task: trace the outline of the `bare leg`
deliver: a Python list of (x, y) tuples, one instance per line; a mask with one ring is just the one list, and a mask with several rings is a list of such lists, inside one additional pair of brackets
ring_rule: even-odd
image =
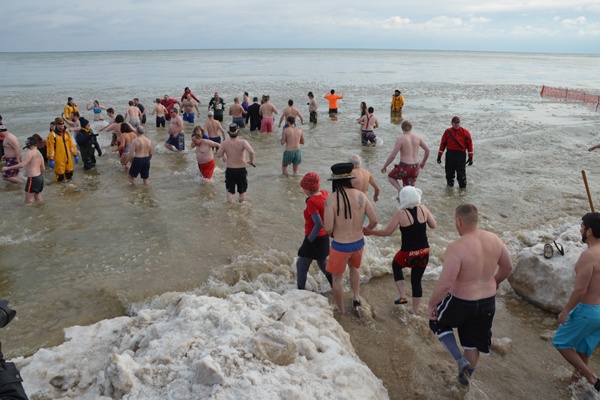
[(15, 177), (3, 178), (3, 179), (12, 183), (24, 183), (24, 181), (18, 177), (16, 175)]
[(343, 274), (332, 274), (332, 288), (334, 296), (335, 301), (338, 309), (341, 313), (344, 313), (344, 303), (343, 299), (344, 295), (342, 281)]
[(287, 170), (287, 164), (282, 164), (282, 172), (285, 177), (289, 177)]
[(595, 374), (591, 371), (582, 357), (575, 350), (571, 349), (558, 349), (559, 353), (577, 370), (583, 375), (590, 384), (596, 383), (597, 378)]
[(143, 179), (143, 183), (144, 185), (148, 185), (148, 179)]
[(34, 202), (34, 194), (32, 193), (25, 193), (25, 204), (33, 204)]
[(413, 297), (413, 310), (416, 316), (420, 314), (420, 306), (422, 298), (420, 297)]
[(398, 190), (396, 191), (400, 191), (402, 188), (397, 180), (388, 176), (388, 180), (392, 185), (393, 186)]
[(129, 175), (128, 176), (129, 180), (132, 185), (135, 186), (137, 184), (135, 178), (133, 176)]
[[(580, 372), (575, 368), (574, 367), (573, 373), (570, 379), (570, 382), (573, 383), (579, 380), (582, 376)], [(582, 359), (586, 365), (588, 365), (589, 359), (586, 354), (577, 352), (577, 353)]]
[(294, 175), (298, 175), (299, 164), (293, 164), (293, 173)]
[(246, 201), (246, 196), (245, 191), (244, 193), (240, 193), (239, 196), (239, 202), (242, 203), (245, 201)]
[(360, 302), (360, 274), (359, 269), (349, 265), (349, 270), (351, 285), (353, 292), (353, 299), (355, 300), (359, 300)]
[(40, 193), (38, 193), (34, 195), (35, 202), (36, 201), (43, 201), (42, 196), (42, 194)]
[(233, 203), (235, 202), (234, 195), (232, 193), (228, 192), (227, 193), (227, 199), (229, 203)]
[(474, 369), (476, 366), (478, 362), (480, 354), (479, 350), (475, 349), (465, 349), (464, 352), (464, 357), (469, 361), (470, 367)]

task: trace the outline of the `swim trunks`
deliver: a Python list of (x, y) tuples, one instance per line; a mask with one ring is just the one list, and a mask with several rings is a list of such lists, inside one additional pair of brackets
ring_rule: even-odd
[(553, 339), (553, 345), (559, 350), (575, 348), (576, 352), (585, 353), (589, 358), (600, 341), (600, 305), (591, 305), (580, 303), (569, 313), (565, 325), (559, 325), (558, 329)]
[(135, 178), (140, 174), (142, 179), (148, 179), (149, 177), (150, 161), (150, 157), (134, 157), (132, 161), (131, 166), (129, 170), (129, 175)]
[(410, 268), (419, 267), (425, 268), (428, 264), (429, 258), (430, 248), (423, 248), (423, 249), (407, 251), (398, 251), (394, 257), (395, 262), (402, 267)]
[(242, 117), (237, 117), (232, 119), (232, 123), (234, 123), (240, 128), (244, 128), (246, 124), (245, 123), (245, 119)]
[(26, 180), (24, 191), (28, 193), (38, 194), (42, 192), (44, 187), (44, 179), (42, 174), (39, 175), (35, 177), (28, 177), (27, 182)]
[(157, 115), (156, 120), (156, 127), (165, 127), (166, 121), (165, 117), (158, 117)]
[(310, 122), (313, 123), (317, 123), (317, 112), (315, 111), (311, 111), (310, 114)]
[(131, 146), (129, 145), (125, 145), (127, 146), (124, 146), (122, 150), (123, 150), (123, 155), (127, 156), (129, 155), (131, 150)]
[(131, 120), (129, 122), (131, 126), (136, 127), (140, 125), (140, 119), (136, 119), (138, 118), (134, 119), (129, 119)]
[(330, 114), (333, 114), (338, 113), (338, 109), (336, 108), (330, 108), (329, 111)]
[(183, 121), (189, 122), (190, 123), (194, 123), (194, 119), (195, 115), (194, 113), (183, 113), (182, 116)]
[(208, 139), (215, 142), (220, 143), (221, 143), (221, 137), (219, 136), (215, 137), (209, 137)]
[(292, 164), (296, 165), (301, 164), (302, 160), (301, 151), (299, 150), (293, 150), (291, 151), (285, 150), (283, 154), (283, 159), (282, 163), (288, 165)]
[(216, 163), (214, 159), (206, 163), (200, 164), (198, 164), (199, 169), (203, 177), (210, 180), (214, 172), (216, 165)]
[(260, 131), (263, 132), (273, 132), (274, 121), (274, 117), (263, 117), (261, 123)]
[(436, 321), (430, 320), (429, 324), (431, 329), (438, 338), (448, 334), (453, 334), (452, 328), (457, 328), (461, 345), (465, 349), (476, 349), (485, 354), (489, 354), (489, 347), (491, 343), (492, 332), (491, 331), (492, 323), (495, 312), (495, 296), (478, 300), (465, 300), (455, 297), (448, 293), (446, 297), (438, 304), (437, 309), (438, 318)]
[(355, 242), (349, 243), (339, 243), (335, 241), (332, 241), (326, 268), (327, 271), (333, 274), (340, 274), (344, 273), (347, 264), (349, 264), (356, 269), (360, 268), (364, 246), (364, 238), (363, 238)]
[(235, 194), (235, 190), (237, 185), (237, 190), (240, 195), (246, 192), (248, 186), (247, 177), (247, 172), (246, 168), (227, 168), (225, 172), (225, 178), (226, 190), (230, 193)]
[(397, 180), (401, 179), (404, 186), (414, 186), (417, 180), (419, 173), (419, 164), (408, 164), (401, 162), (399, 164), (394, 166), (394, 169), (387, 176)]
[[(9, 178), (17, 176), (19, 173), (19, 169), (12, 169), (2, 172), (2, 177), (5, 178)], [(8, 167), (13, 166), (19, 163), (18, 159), (16, 158), (7, 158), (5, 159), (6, 163), (5, 166)]]
[(169, 135), (169, 136), (165, 142), (165, 143), (169, 144), (173, 146), (178, 150), (182, 151), (185, 150), (185, 146), (184, 135), (180, 134), (176, 137), (171, 136), (173, 135)]
[(376, 136), (372, 130), (362, 130), (361, 139), (362, 144), (366, 146), (369, 142), (372, 143), (376, 143)]

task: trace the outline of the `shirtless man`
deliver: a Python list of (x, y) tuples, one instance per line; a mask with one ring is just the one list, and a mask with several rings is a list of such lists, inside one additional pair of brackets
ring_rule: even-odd
[(121, 124), (121, 134), (119, 138), (119, 147), (112, 151), (114, 152), (118, 151), (120, 155), (120, 160), (121, 166), (123, 171), (127, 171), (128, 161), (129, 163), (129, 157), (132, 150), (131, 146), (132, 142), (136, 137), (136, 131), (128, 124)]
[(582, 241), (587, 244), (587, 249), (582, 252), (574, 267), (575, 273), (575, 282), (574, 289), (566, 305), (558, 316), (559, 327), (553, 339), (553, 344), (564, 358), (575, 368), (570, 382), (576, 381), (582, 376), (600, 392), (600, 380), (588, 366), (589, 359), (600, 338), (600, 212), (587, 213), (582, 217), (581, 228)]
[(181, 103), (183, 114), (182, 120), (193, 124), (195, 117), (194, 111), (195, 109), (200, 117), (200, 112), (197, 104), (189, 93), (184, 99)]
[(28, 177), (25, 186), (25, 204), (32, 204), (36, 201), (42, 201), (42, 197), (41, 193), (44, 186), (44, 179), (42, 174), (45, 170), (45, 163), (42, 155), (37, 148), (39, 141), (32, 136), (27, 139), (25, 148), (29, 150), (20, 163), (10, 166), (6, 166), (1, 169), (3, 173), (10, 170), (17, 170), (21, 168), (25, 168), (25, 175)]
[(287, 124), (282, 131), (282, 135), (280, 141), (281, 145), (286, 145), (283, 155), (282, 168), (282, 172), (284, 176), (288, 177), (287, 165), (292, 164), (293, 166), (293, 174), (298, 176), (298, 167), (302, 160), (300, 145), (304, 144), (304, 136), (301, 128), (295, 126), (295, 116), (291, 115), (287, 117)]
[[(21, 150), (16, 136), (8, 131), (4, 125), (0, 125), (0, 137), (3, 138), (2, 145), (3, 143), (4, 156), (1, 158), (5, 160), (5, 166), (10, 167), (18, 164), (21, 159)], [(3, 169), (2, 176), (5, 181), (16, 183), (23, 183), (23, 181), (18, 177), (19, 169), (9, 169), (5, 170)]]
[(294, 119), (294, 125), (295, 123), (295, 119), (297, 116), (300, 120), (302, 125), (304, 124), (303, 118), (299, 110), (295, 107), (293, 107), (294, 102), (291, 98), (289, 101), (288, 99), (288, 105), (289, 106), (284, 109), (280, 118), (279, 125), (279, 127), (281, 127), (281, 123), (285, 120), (286, 120), (286, 124), (287, 126), (288, 117), (293, 115)]
[(260, 130), (262, 132), (273, 132), (274, 120), (273, 114), (278, 114), (277, 108), (276, 110), (275, 106), (270, 102), (270, 96), (263, 96), (264, 103), (260, 106), (259, 113), (262, 118)]
[[(430, 321), (430, 328), (458, 363), (458, 381), (466, 386), (478, 363), (480, 351), (488, 355), (491, 342), (491, 330), (495, 309), (495, 295), (500, 283), (507, 278), (512, 269), (512, 261), (507, 248), (498, 236), (492, 233), (478, 228), (478, 210), (473, 204), (460, 204), (455, 211), (455, 226), (461, 238), (449, 244), (445, 252), (442, 271), (429, 301), (428, 314)], [(460, 340), (464, 350), (464, 356), (460, 351), (452, 328), (458, 328)]]
[(183, 119), (178, 114), (178, 110), (174, 108), (170, 110), (171, 117), (169, 125), (168, 132), (169, 136), (164, 144), (164, 147), (175, 152), (180, 152), (185, 150), (184, 128)]
[(226, 163), (225, 180), (227, 193), (227, 199), (229, 203), (233, 203), (236, 186), (239, 194), (239, 203), (246, 201), (246, 193), (248, 185), (247, 179), (246, 160), (246, 150), (249, 155), (249, 164), (254, 166), (254, 151), (250, 145), (246, 140), (238, 138), (239, 129), (236, 124), (229, 125), (229, 132), (230, 139), (225, 141), (221, 146), (217, 152), (217, 157), (220, 158), (222, 157)]
[(232, 123), (234, 123), (240, 128), (245, 128), (245, 111), (242, 105), (241, 105), (238, 96), (234, 100), (234, 104), (230, 107), (229, 111), (229, 115), (232, 116)]
[(373, 131), (373, 130), (379, 126), (379, 123), (377, 117), (373, 115), (374, 109), (373, 107), (369, 107), (366, 114), (359, 118), (357, 121), (361, 126), (361, 141), (362, 145), (373, 147), (376, 145), (376, 136)]
[(364, 193), (352, 187), (351, 179), (355, 179), (351, 173), (354, 167), (352, 163), (341, 163), (331, 166), (332, 176), (328, 180), (332, 180), (333, 192), (325, 200), (324, 223), (324, 231), (332, 237), (330, 253), (325, 270), (332, 274), (332, 289), (337, 307), (340, 312), (344, 314), (344, 294), (342, 282), (343, 274), (348, 264), (351, 284), (353, 292), (353, 307), (357, 310), (361, 306), (360, 295), (360, 275), (359, 268), (361, 264), (364, 244), (363, 229), (363, 222), (365, 214), (369, 220), (368, 229), (373, 229), (377, 224), (377, 217), (372, 205)]
[(204, 125), (204, 129), (209, 137), (209, 139), (218, 143), (221, 143), (221, 138), (218, 133), (221, 132), (222, 138), (225, 141), (225, 132), (220, 122), (214, 119), (214, 115), (213, 111), (208, 111), (208, 119)]
[(166, 122), (165, 115), (168, 111), (167, 110), (161, 102), (161, 100), (157, 98), (155, 101), (156, 105), (154, 109), (151, 113), (151, 115), (157, 114), (156, 115), (156, 127), (163, 127), (164, 129)]
[(196, 126), (193, 131), (191, 147), (196, 149), (196, 156), (199, 169), (203, 178), (207, 179), (211, 179), (215, 169), (216, 163), (214, 159), (213, 150), (217, 149), (222, 145), (209, 139), (208, 135), (206, 135), (201, 126)]
[(312, 123), (317, 123), (317, 112), (318, 106), (313, 93), (314, 92), (310, 91), (308, 92), (309, 104), (308, 102), (309, 110), (309, 121)]
[[(392, 152), (386, 161), (380, 172), (386, 173), (387, 168), (394, 160), (397, 154), (400, 153), (400, 157), (399, 164), (395, 165), (393, 170), (388, 175), (388, 180), (399, 192), (402, 188), (398, 181), (402, 178), (403, 186), (410, 185), (415, 187), (420, 168), (424, 168), (430, 152), (428, 147), (420, 136), (412, 132), (412, 123), (406, 119), (401, 125), (403, 133), (396, 141)], [(424, 156), (420, 164), (418, 155), (420, 146), (424, 151)]]
[(125, 113), (125, 120), (129, 119), (129, 124), (134, 127), (140, 126), (141, 122), (142, 114), (139, 108), (135, 106), (135, 105), (134, 101), (129, 101), (128, 106)]
[(132, 185), (136, 185), (136, 179), (139, 173), (140, 174), (144, 185), (148, 184), (150, 161), (152, 157), (152, 141), (145, 136), (143, 127), (137, 127), (136, 133), (136, 137), (131, 144), (131, 150), (127, 162), (131, 162), (131, 166), (128, 173), (129, 179)]
[(368, 198), (368, 190), (370, 184), (373, 187), (375, 192), (373, 197), (373, 201), (377, 203), (380, 190), (379, 186), (378, 186), (370, 172), (365, 169), (361, 166), (362, 161), (359, 155), (356, 154), (349, 157), (348, 161), (352, 163), (354, 167), (351, 174), (356, 178), (351, 180), (352, 186), (357, 189), (364, 193)]
[[(124, 117), (120, 114), (115, 117), (115, 121), (108, 125), (100, 129), (99, 132), (105, 131), (112, 132), (113, 136), (111, 142), (111, 146), (120, 146), (120, 141), (122, 132), (121, 127), (122, 124), (127, 124), (132, 132), (136, 130), (129, 123), (125, 122)], [(119, 151), (119, 156), (122, 156), (122, 147)]]

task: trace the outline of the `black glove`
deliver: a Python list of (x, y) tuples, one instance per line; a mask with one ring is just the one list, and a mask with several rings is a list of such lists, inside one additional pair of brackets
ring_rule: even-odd
[(467, 165), (472, 166), (473, 164), (473, 157), (469, 157), (467, 161)]
[(440, 155), (438, 155), (437, 159), (437, 163), (440, 164), (442, 163), (442, 156)]

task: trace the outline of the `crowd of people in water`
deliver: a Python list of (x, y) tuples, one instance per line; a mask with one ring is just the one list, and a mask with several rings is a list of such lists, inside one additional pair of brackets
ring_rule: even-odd
[[(298, 289), (305, 289), (310, 266), (314, 260), (331, 286), (337, 311), (345, 313), (343, 276), (348, 266), (352, 298), (352, 308), (360, 315), (363, 300), (360, 296), (360, 268), (366, 236), (390, 236), (398, 228), (401, 233), (401, 246), (391, 262), (394, 280), (399, 296), (393, 304), (403, 305), (409, 302), (404, 283), (404, 271), (410, 270), (412, 313), (420, 315), (423, 292), (421, 282), (430, 254), (426, 228), (436, 229), (436, 219), (429, 209), (421, 203), (422, 191), (416, 187), (420, 170), (428, 161), (430, 149), (422, 138), (412, 131), (412, 121), (402, 119), (404, 97), (398, 88), (393, 94), (389, 110), (393, 118), (401, 119), (402, 130), (381, 170), (398, 193), (399, 207), (385, 227), (377, 230), (378, 218), (368, 194), (373, 187), (373, 203), (378, 201), (380, 188), (370, 172), (362, 167), (360, 155), (353, 155), (346, 161), (331, 166), (332, 194), (321, 187), (321, 178), (316, 172), (308, 172), (301, 177), (300, 186), (307, 197), (304, 213), (305, 237), (299, 249), (296, 267)], [(84, 170), (92, 169), (103, 152), (96, 138), (102, 132), (112, 133), (111, 146), (133, 186), (140, 175), (144, 185), (148, 183), (153, 146), (144, 129), (148, 115), (154, 116), (156, 128), (167, 128), (166, 149), (177, 153), (185, 150), (184, 124), (195, 124), (200, 112), (201, 101), (187, 86), (180, 98), (156, 98), (150, 114), (137, 98), (130, 100), (124, 114), (116, 114), (113, 107), (103, 107), (97, 100), (85, 107), (93, 113), (93, 121), (108, 121), (96, 133), (70, 96), (60, 116), (51, 121), (46, 139), (36, 134), (27, 138), (24, 149), (29, 149), (22, 158), (18, 138), (5, 127), (0, 116), (0, 135), (5, 163), (1, 173), (6, 182), (22, 183), (18, 169), (25, 169), (25, 202), (29, 204), (42, 199), (46, 165), (53, 170), (56, 183), (72, 179), (75, 166), (81, 160)], [(468, 385), (478, 363), (480, 353), (489, 354), (496, 290), (512, 271), (512, 261), (506, 246), (496, 234), (478, 228), (478, 210), (474, 204), (461, 204), (455, 210), (454, 221), (459, 238), (449, 244), (445, 252), (441, 275), (428, 301), (427, 314), (431, 330), (457, 362), (459, 383)], [(236, 97), (228, 111), (232, 123), (224, 125), (226, 101), (216, 92), (207, 104), (207, 122), (193, 127), (191, 141), (202, 178), (211, 179), (216, 167), (215, 156), (225, 163), (225, 183), (228, 202), (245, 202), (248, 185), (246, 165), (254, 166), (255, 152), (248, 141), (239, 137), (240, 130), (248, 127), (250, 131), (273, 132), (279, 111), (267, 96), (251, 98), (246, 91), (241, 98)], [(600, 380), (587, 366), (591, 353), (600, 339), (600, 213), (589, 213), (582, 218), (581, 230), (583, 241), (589, 245), (576, 264), (576, 289), (559, 317), (560, 326), (553, 343), (564, 358), (574, 366), (573, 381), (582, 376), (600, 392)], [(458, 116), (453, 116), (449, 127), (442, 134), (436, 160), (441, 164), (444, 153), (446, 186), (453, 187), (455, 179), (462, 190), (467, 188), (466, 165), (473, 165), (473, 138)], [(302, 161), (301, 147), (305, 139), (301, 126), (306, 122), (291, 98), (279, 117), (278, 128), (282, 128), (280, 144), (285, 146), (282, 157), (282, 175), (289, 176), (288, 166), (292, 165), (292, 174), (299, 175), (298, 167)], [(360, 128), (362, 146), (376, 146), (375, 130), (380, 125), (373, 108), (361, 102)], [(333, 117), (338, 113), (338, 102), (345, 97), (333, 89), (322, 97), (328, 101), (328, 114)], [(318, 124), (318, 105), (313, 92), (308, 92), (309, 124)], [(457, 329), (463, 352), (458, 346), (453, 329)]]

